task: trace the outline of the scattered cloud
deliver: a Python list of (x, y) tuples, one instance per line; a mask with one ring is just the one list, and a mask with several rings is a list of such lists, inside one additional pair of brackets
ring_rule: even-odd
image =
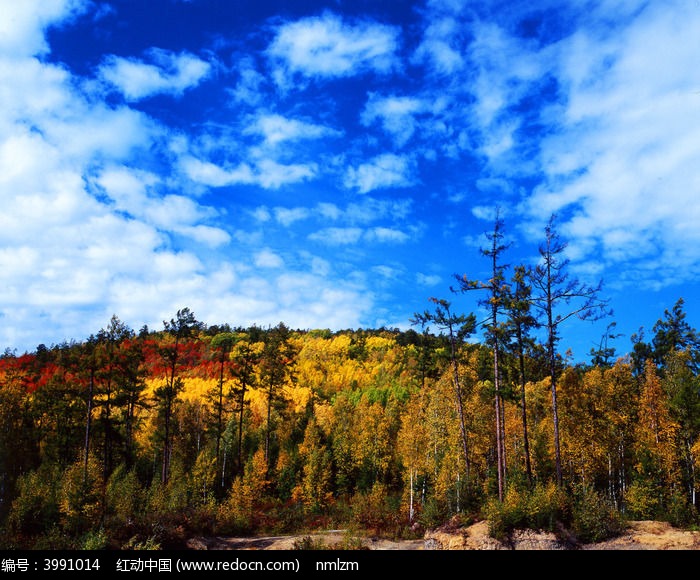
[(406, 187), (414, 183), (413, 168), (411, 161), (408, 157), (387, 153), (375, 157), (367, 163), (363, 163), (356, 167), (350, 167), (346, 173), (345, 186), (351, 189), (355, 189), (360, 193), (365, 193), (382, 188)]
[(416, 281), (419, 285), (424, 286), (431, 287), (436, 286), (442, 282), (442, 277), (438, 275), (429, 275), (418, 272), (416, 275)]
[(413, 55), (413, 61), (429, 65), (430, 69), (440, 75), (451, 75), (461, 70), (465, 65), (465, 59), (459, 44), (455, 45), (454, 40), (458, 38), (461, 33), (465, 28), (454, 18), (441, 16), (427, 26), (424, 32), (423, 39)]
[(190, 156), (183, 156), (180, 163), (185, 175), (191, 180), (208, 186), (219, 187), (241, 184), (256, 184), (266, 189), (277, 189), (285, 185), (300, 182), (314, 177), (318, 167), (314, 164), (283, 164), (269, 158), (253, 161), (254, 167), (244, 162), (233, 168), (225, 168), (208, 161), (203, 161)]
[(291, 208), (277, 207), (273, 209), (276, 221), (286, 227), (290, 226), (296, 222), (302, 220), (307, 219), (311, 212), (306, 208), (301, 207)]
[(426, 110), (427, 106), (422, 99), (405, 96), (394, 96), (384, 97), (371, 93), (361, 116), (361, 121), (366, 126), (370, 126), (374, 121), (379, 121), (384, 130), (392, 137), (398, 147), (404, 146), (412, 136), (417, 126), (414, 116)]
[(97, 74), (104, 82), (117, 88), (124, 96), (127, 101), (137, 101), (158, 94), (168, 94), (179, 97), (188, 89), (198, 85), (211, 71), (211, 64), (187, 52), (175, 53), (157, 48), (150, 48), (146, 55), (150, 63), (140, 59), (119, 57), (114, 55), (107, 55)]
[(380, 227), (374, 227), (366, 232), (365, 238), (372, 241), (376, 241), (382, 243), (386, 242), (393, 243), (402, 243), (409, 240), (410, 236), (404, 232), (392, 228)]
[(294, 119), (288, 119), (278, 114), (262, 114), (257, 117), (252, 125), (248, 129), (244, 131), (244, 134), (255, 134), (263, 136), (266, 144), (271, 146), (275, 146), (281, 143), (306, 139), (317, 139), (327, 136), (336, 136), (340, 134), (339, 132), (327, 127)]
[(309, 235), (309, 239), (315, 241), (319, 241), (325, 244), (332, 245), (341, 245), (356, 244), (361, 238), (363, 234), (363, 230), (361, 228), (353, 227), (347, 227), (343, 228), (339, 227), (329, 227)]
[(283, 72), (293, 75), (297, 73), (307, 77), (342, 77), (355, 75), (368, 71), (387, 73), (397, 66), (398, 61), (396, 53), (399, 43), (400, 34), (397, 28), (367, 20), (347, 21), (332, 12), (326, 12), (320, 16), (310, 17), (281, 25), (267, 51), (268, 55), (285, 68)]
[(254, 259), (255, 266), (259, 268), (267, 268), (278, 269), (284, 267), (284, 260), (277, 254), (271, 250), (266, 248), (255, 254)]
[[(614, 288), (657, 289), (700, 280), (697, 136), (700, 132), (700, 69), (696, 66), (700, 12), (686, 1), (554, 4), (482, 4), (459, 0), (425, 0), (403, 17), (387, 3), (384, 22), (344, 6), (294, 18), (290, 15), (240, 22), (241, 42), (225, 40), (223, 30), (207, 30), (210, 40), (163, 19), (162, 46), (149, 48), (147, 35), (116, 48), (107, 29), (131, 11), (84, 0), (5, 1), (0, 27), (0, 263), (5, 281), (0, 289), (0, 340), (9, 345), (31, 346), (35, 336), (79, 338), (105, 324), (114, 312), (135, 324), (156, 324), (187, 304), (204, 320), (350, 327), (397, 319), (394, 297), (405, 289), (389, 285), (413, 270), (417, 286), (440, 286), (450, 270), (456, 236), (475, 251), (485, 244), (481, 228), (499, 204), (508, 207), (506, 226), (532, 260), (546, 219), (556, 212), (572, 265), (583, 276), (607, 276)], [(383, 294), (374, 294), (369, 280), (379, 275)], [(96, 34), (83, 47), (81, 34)], [(381, 245), (382, 259), (370, 254)]]
[[(698, 110), (700, 76), (693, 64), (696, 56), (692, 46), (700, 24), (700, 10), (669, 10), (667, 6), (647, 5), (622, 29), (598, 28), (592, 31), (578, 33), (561, 42), (556, 72), (563, 91), (562, 105), (554, 111), (558, 129), (542, 141), (542, 165), (546, 178), (525, 204), (529, 212), (541, 220), (549, 213), (573, 212), (573, 217), (561, 226), (573, 245), (580, 247), (578, 260), (627, 265), (633, 260), (655, 264), (674, 264), (681, 278), (697, 276), (698, 244), (700, 236), (692, 226), (700, 217), (694, 193), (700, 185), (700, 174), (696, 168), (695, 142), (700, 126), (700, 116), (687, 113)], [(651, 284), (658, 285), (659, 281), (650, 268), (645, 274)]]

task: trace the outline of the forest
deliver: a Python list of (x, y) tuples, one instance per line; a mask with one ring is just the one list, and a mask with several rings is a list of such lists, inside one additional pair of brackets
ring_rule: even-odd
[(19, 355), (7, 348), (0, 360), (0, 546), (5, 549), (176, 549), (194, 535), (245, 535), (295, 533), (301, 530), (349, 528), (387, 537), (414, 538), (446, 522), (486, 519), (495, 538), (521, 527), (567, 532), (590, 543), (618, 534), (627, 519), (656, 519), (691, 528), (700, 523), (697, 494), (700, 463), (700, 336), (686, 320), (683, 297), (661, 315), (647, 337), (642, 329), (632, 337), (628, 355), (616, 355), (613, 321), (587, 363), (573, 363), (560, 341), (560, 324), (610, 316), (599, 286), (587, 286), (570, 277), (553, 219), (548, 223), (536, 267), (505, 266), (503, 223), (497, 218), (482, 253), (492, 272), (486, 281), (455, 274), (451, 293), (479, 292), (485, 317), (453, 312), (449, 299), (433, 297), (408, 329), (291, 329), (283, 323), (266, 327), (204, 324), (185, 306), (157, 329), (132, 329), (115, 315), (86, 340), (66, 342)]

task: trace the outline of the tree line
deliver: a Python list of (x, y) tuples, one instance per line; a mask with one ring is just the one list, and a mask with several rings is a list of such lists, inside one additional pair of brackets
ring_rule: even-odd
[(604, 539), (624, 518), (663, 519), (679, 525), (696, 524), (700, 425), (699, 336), (687, 322), (682, 298), (658, 320), (647, 341), (643, 329), (633, 336), (629, 354), (617, 356), (607, 339), (615, 337), (613, 321), (587, 363), (572, 364), (559, 348), (561, 324), (571, 319), (594, 320), (610, 315), (599, 285), (585, 285), (570, 276), (554, 218), (548, 222), (537, 265), (508, 267), (503, 221), (497, 216), (482, 254), (488, 261), (490, 274), (486, 281), (455, 273), (452, 294), (478, 293), (486, 318), (455, 312), (449, 298), (433, 297), (424, 313), (415, 313), (412, 329), (291, 330), (282, 322), (273, 327), (206, 326), (185, 306), (159, 330), (129, 328), (115, 314), (104, 328), (85, 340), (46, 347), (19, 356), (8, 350), (0, 359), (0, 521), (3, 547), (103, 547), (120, 548), (177, 546), (192, 535), (286, 532), (318, 526), (351, 526), (404, 537), (452, 519), (489, 518), (495, 535), (521, 525), (550, 528), (562, 522), (584, 539)]

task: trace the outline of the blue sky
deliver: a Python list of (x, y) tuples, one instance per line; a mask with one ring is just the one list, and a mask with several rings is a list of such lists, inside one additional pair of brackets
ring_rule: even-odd
[(682, 296), (690, 324), (696, 327), (700, 309), (696, 300), (700, 271), (700, 4), (697, 0), (492, 2), (462, 0), (376, 1), (167, 0), (92, 2), (81, 0), (0, 0), (0, 273), (0, 347), (21, 352), (67, 340), (81, 340), (105, 327), (114, 313), (133, 328), (159, 328), (185, 306), (206, 324), (274, 325), (281, 321), (293, 328), (409, 328), (412, 315), (428, 308), (431, 295), (450, 300), (456, 312), (479, 312), (477, 297), (451, 294), (454, 273), (485, 280), (489, 263), (478, 253), (493, 225), (494, 208), (500, 207), (510, 247), (503, 257), (508, 264), (535, 264), (546, 221), (554, 213), (570, 259), (569, 276), (594, 284), (601, 279), (614, 316), (598, 323), (567, 322), (561, 346), (585, 361), (611, 322), (616, 324), (618, 354), (628, 351), (632, 333), (647, 330)]

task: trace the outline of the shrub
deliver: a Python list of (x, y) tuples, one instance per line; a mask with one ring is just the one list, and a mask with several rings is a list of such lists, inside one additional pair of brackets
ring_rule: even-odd
[(624, 523), (621, 515), (609, 500), (594, 490), (587, 488), (577, 494), (573, 516), (573, 532), (579, 540), (585, 543), (597, 543), (619, 535), (624, 528)]
[(696, 509), (685, 494), (678, 491), (674, 491), (668, 501), (667, 519), (670, 524), (677, 527), (690, 527), (698, 524), (698, 513)]
[(558, 522), (568, 520), (569, 502), (565, 494), (551, 483), (547, 485), (538, 484), (532, 489), (519, 489), (515, 486), (508, 487), (503, 502), (493, 499), (488, 501), (485, 508), (485, 515), (489, 522), (489, 534), (493, 537), (500, 540), (506, 539), (513, 530), (527, 528), (539, 530), (554, 531)]
[(107, 548), (109, 543), (106, 531), (102, 528), (95, 530), (90, 530), (83, 538), (81, 548), (83, 550), (103, 550)]
[(106, 492), (107, 511), (115, 520), (123, 525), (127, 522), (140, 519), (145, 510), (146, 498), (146, 493), (139, 482), (135, 471), (127, 471), (123, 464), (114, 470), (108, 481)]
[(369, 493), (357, 493), (353, 499), (353, 520), (360, 528), (373, 531), (379, 535), (396, 535), (400, 529), (398, 501), (388, 495), (386, 486), (376, 482)]
[(633, 482), (628, 488), (625, 495), (625, 504), (628, 517), (639, 520), (654, 519), (660, 511), (661, 505), (661, 497), (658, 490), (650, 481), (640, 479)]
[(58, 484), (61, 479), (59, 470), (56, 468), (33, 471), (19, 477), (17, 481), (18, 494), (12, 504), (8, 518), (8, 527), (11, 532), (30, 535), (35, 535), (47, 532), (57, 525), (60, 516), (58, 490)]

